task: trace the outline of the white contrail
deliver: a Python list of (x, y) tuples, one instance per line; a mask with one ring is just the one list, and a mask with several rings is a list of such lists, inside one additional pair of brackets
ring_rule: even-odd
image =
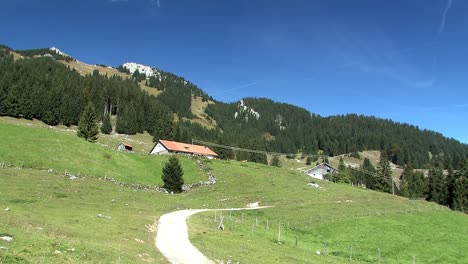
[(437, 38), (441, 35), (444, 30), (446, 22), (447, 14), (452, 5), (452, 0), (448, 0), (447, 3), (446, 8), (444, 10), (441, 21), (436, 37)]

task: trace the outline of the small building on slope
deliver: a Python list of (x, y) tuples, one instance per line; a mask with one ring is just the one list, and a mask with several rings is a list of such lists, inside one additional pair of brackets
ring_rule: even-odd
[(310, 169), (305, 171), (305, 175), (306, 174), (311, 177), (322, 180), (324, 179), (324, 175), (329, 174), (333, 174), (338, 172), (339, 171), (330, 165), (331, 164), (325, 163), (321, 163), (316, 166)]
[(130, 145), (125, 143), (121, 143), (117, 146), (117, 150), (126, 152), (133, 153), (133, 146)]
[(196, 156), (201, 156), (205, 157), (209, 159), (213, 159), (218, 157), (217, 153), (205, 146), (191, 144), (172, 141), (166, 140), (159, 140), (156, 144), (151, 150), (149, 154), (159, 155), (172, 154), (184, 154)]

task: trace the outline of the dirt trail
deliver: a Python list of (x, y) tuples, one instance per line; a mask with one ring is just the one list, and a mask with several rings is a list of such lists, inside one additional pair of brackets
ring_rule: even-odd
[(189, 239), (187, 223), (186, 221), (188, 217), (201, 212), (212, 211), (226, 211), (253, 210), (271, 207), (269, 206), (264, 206), (260, 207), (239, 208), (217, 209), (193, 209), (181, 210), (162, 215), (159, 220), (157, 233), (155, 241), (156, 248), (163, 254), (170, 263), (179, 264), (192, 263), (190, 264), (207, 263), (215, 263), (202, 254), (196, 247), (192, 245)]

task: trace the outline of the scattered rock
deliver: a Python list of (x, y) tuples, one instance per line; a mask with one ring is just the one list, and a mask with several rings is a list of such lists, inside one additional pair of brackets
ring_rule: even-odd
[(10, 211), (11, 210), (8, 206), (5, 210), (6, 211)]
[(306, 185), (311, 186), (315, 188), (322, 189), (323, 189), (319, 184), (315, 183), (309, 183)]
[(74, 252), (75, 252), (75, 249), (73, 248), (69, 248), (71, 249), (67, 249), (67, 251)]
[(99, 218), (110, 219), (112, 218), (109, 216), (108, 216), (101, 214), (97, 214), (98, 219)]
[(316, 251), (317, 256), (318, 255), (321, 255), (321, 252), (320, 251)]
[(8, 242), (12, 242), (14, 240), (13, 237), (6, 235), (5, 236), (1, 236), (0, 239), (1, 240)]
[(56, 250), (55, 249), (54, 254), (62, 254), (62, 252), (58, 250)]
[(139, 243), (144, 244), (145, 242), (143, 240), (136, 238), (135, 237), (135, 241)]
[(255, 208), (259, 207), (259, 202), (253, 202), (255, 203), (250, 203), (246, 205), (246, 207), (251, 208)]
[(0, 245), (0, 249), (7, 250), (8, 250), (8, 248), (1, 246)]
[(74, 175), (72, 175), (68, 178), (73, 181), (74, 180), (76, 180), (80, 178)]
[(354, 201), (350, 200), (347, 200), (344, 202), (348, 203), (352, 203)]

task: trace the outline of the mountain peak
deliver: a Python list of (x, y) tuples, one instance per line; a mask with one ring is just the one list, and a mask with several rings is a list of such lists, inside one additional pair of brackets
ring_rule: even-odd
[(122, 66), (130, 71), (130, 74), (132, 74), (137, 70), (141, 73), (145, 74), (147, 77), (148, 78), (154, 76), (160, 76), (160, 74), (158, 70), (150, 66), (145, 65), (133, 62), (127, 62), (122, 65)]
[(69, 55), (63, 52), (59, 49), (55, 47), (51, 47), (50, 50), (58, 54), (63, 56), (70, 57)]

